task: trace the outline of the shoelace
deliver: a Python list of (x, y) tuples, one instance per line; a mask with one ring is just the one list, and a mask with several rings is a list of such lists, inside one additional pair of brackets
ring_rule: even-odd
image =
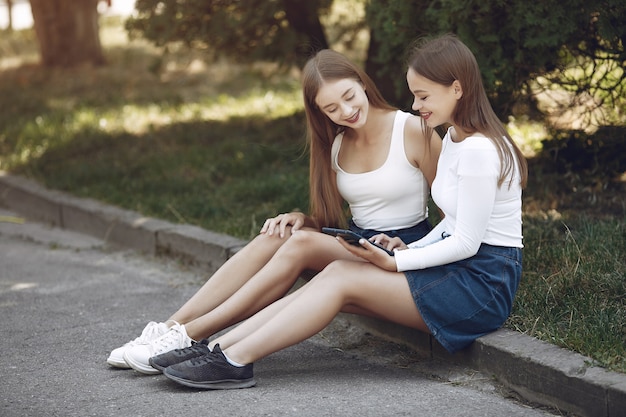
[(158, 353), (166, 351), (171, 350), (172, 345), (179, 346), (183, 343), (184, 339), (184, 335), (180, 330), (178, 326), (173, 326), (169, 331), (162, 336), (155, 340), (154, 347), (156, 348), (155, 353)]
[(158, 337), (158, 327), (159, 327), (158, 323), (154, 322), (147, 323), (149, 324), (143, 330), (141, 335), (134, 340), (133, 342), (138, 343), (143, 343), (146, 341), (148, 341)]
[(189, 360), (189, 363), (194, 366), (206, 364), (218, 360), (218, 355), (214, 352), (209, 351), (207, 354), (197, 357), (193, 358)]

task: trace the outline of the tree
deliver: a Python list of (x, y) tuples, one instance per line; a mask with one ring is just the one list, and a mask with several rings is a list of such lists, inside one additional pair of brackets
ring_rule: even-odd
[(373, 79), (385, 97), (392, 103), (401, 108), (410, 107), (410, 96), (407, 92), (406, 81), (403, 75), (406, 67), (406, 56), (407, 47), (413, 40), (428, 33), (427, 28), (422, 23), (422, 15), (427, 6), (428, 1), (399, 1), (371, 0), (366, 9), (366, 16), (370, 29), (370, 42), (367, 55), (365, 70)]
[[(626, 77), (624, 73), (626, 30), (626, 0), (548, 0), (530, 3), (523, 0), (412, 0), (371, 0), (367, 13), (373, 38), (377, 44), (369, 49), (368, 62), (380, 66), (371, 73), (376, 81), (383, 86), (393, 70), (387, 63), (397, 68), (406, 47), (420, 34), (456, 33), (474, 52), (481, 67), (486, 87), (497, 113), (504, 119), (514, 111), (514, 104), (526, 103), (525, 110), (536, 107), (534, 99), (537, 93), (537, 79), (545, 80), (545, 88), (552, 88), (555, 84), (572, 92), (571, 100), (576, 101), (583, 97), (610, 110), (618, 106), (625, 110)], [(384, 95), (397, 102), (404, 94), (404, 86), (397, 83), (393, 89), (384, 89)]]
[(84, 63), (100, 65), (105, 62), (99, 36), (98, 13), (97, 8), (99, 0), (30, 0), (36, 34), (39, 42), (42, 65), (47, 66), (57, 66), (66, 67)]
[(127, 21), (127, 28), (132, 35), (141, 35), (159, 45), (165, 45), (172, 42), (182, 42), (190, 46), (205, 48), (219, 55), (225, 55), (240, 61), (270, 60), (288, 65), (294, 63), (302, 64), (307, 58), (311, 51), (329, 47), (319, 17), (326, 12), (332, 0), (249, 0), (244, 2), (237, 0), (137, 0), (135, 7), (138, 14)]
[(12, 14), (13, 0), (6, 0), (7, 11), (8, 15), (8, 24), (7, 29), (10, 33), (13, 29), (13, 19)]
[[(569, 92), (573, 102), (584, 97), (588, 103), (614, 111), (618, 120), (626, 113), (626, 76), (624, 72), (626, 31), (626, 0), (548, 0), (530, 3), (524, 0), (366, 0), (366, 18), (370, 31), (370, 40), (365, 67), (388, 100), (402, 108), (409, 106), (404, 75), (406, 67), (405, 51), (418, 36), (454, 32), (473, 50), (482, 69), (486, 88), (497, 113), (504, 120), (517, 109), (538, 115), (536, 97), (539, 88), (552, 89), (555, 83)], [(138, 15), (126, 22), (130, 33), (142, 35), (160, 45), (181, 41), (190, 46), (198, 46), (241, 61), (271, 60), (288, 66), (294, 63), (301, 65), (313, 51), (329, 46), (321, 22), (330, 9), (333, 0), (140, 0), (136, 1)]]
[[(494, 103), (501, 115), (510, 114), (513, 103), (522, 100), (532, 104), (534, 95), (532, 82), (539, 76), (548, 78), (562, 86), (567, 82), (564, 77), (568, 69), (574, 67), (584, 67), (589, 60), (620, 63), (626, 59), (624, 44), (626, 37), (626, 0), (549, 0), (531, 3), (521, 1), (503, 2), (498, 0), (476, 1), (462, 7), (458, 0), (439, 0), (440, 9), (432, 5), (427, 16), (431, 19), (442, 19), (444, 23), (440, 29), (449, 30), (459, 34), (476, 52)], [(593, 74), (578, 71), (575, 94), (594, 96), (599, 85)], [(624, 76), (623, 72), (605, 92), (616, 93), (615, 98), (623, 95)]]

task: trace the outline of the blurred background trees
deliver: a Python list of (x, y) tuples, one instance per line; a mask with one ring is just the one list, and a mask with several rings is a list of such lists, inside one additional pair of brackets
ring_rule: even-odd
[[(591, 154), (581, 152), (579, 158), (604, 161), (608, 155), (597, 155), (605, 149), (621, 149), (626, 121), (626, 51), (626, 0), (548, 0), (530, 3), (521, 0), (142, 0), (135, 0), (135, 13), (124, 22), (130, 37), (146, 39), (166, 54), (182, 45), (202, 55), (206, 61), (224, 59), (234, 63), (270, 62), (286, 72), (301, 66), (314, 51), (330, 47), (345, 53), (363, 65), (389, 101), (403, 109), (409, 109), (410, 98), (406, 91), (404, 75), (406, 51), (416, 38), (447, 32), (456, 33), (476, 54), (492, 104), (504, 123), (514, 120), (537, 120), (549, 127), (552, 140), (548, 147), (552, 156), (576, 153), (561, 151), (565, 148), (587, 149)], [(125, 0), (30, 0), (43, 66), (69, 67), (83, 63), (99, 65), (105, 62), (99, 37), (98, 7)], [(619, 161), (617, 170), (626, 165), (626, 156), (610, 154)], [(164, 60), (154, 62), (150, 69), (154, 73), (161, 71)], [(8, 7), (23, 0), (0, 0)], [(604, 125), (617, 128), (596, 130)], [(566, 166), (587, 166), (583, 163)]]
[[(622, 154), (597, 155), (620, 147), (625, 138), (626, 110), (626, 75), (624, 71), (626, 60), (626, 0), (548, 0), (530, 3), (524, 0), (373, 0), (359, 2), (365, 12), (360, 20), (341, 19), (330, 22), (327, 17), (336, 2), (329, 0), (185, 0), (136, 0), (137, 14), (126, 22), (127, 29), (136, 36), (142, 36), (161, 46), (178, 42), (238, 61), (264, 60), (281, 63), (285, 67), (300, 65), (316, 50), (329, 46), (340, 50), (353, 51), (359, 34), (366, 33), (367, 42), (361, 46), (363, 66), (390, 102), (406, 110), (410, 105), (404, 75), (406, 53), (415, 38), (449, 32), (457, 34), (476, 54), (492, 104), (503, 122), (518, 118), (548, 122), (551, 137), (561, 139), (550, 142), (552, 158), (564, 148), (588, 149), (577, 154), (585, 163), (567, 161), (567, 166), (585, 166), (588, 160), (618, 159), (607, 175), (611, 177), (626, 168), (626, 156)], [(598, 126), (621, 126), (621, 129), (602, 129), (596, 133)]]
[[(536, 97), (551, 90), (554, 84), (562, 86), (570, 93), (552, 104), (562, 110), (570, 108), (572, 104), (584, 104), (589, 112), (576, 117), (591, 117), (588, 113), (603, 108), (602, 115), (610, 125), (624, 115), (624, 73), (626, 29), (626, 0), (548, 0), (531, 4), (522, 0), (503, 1), (499, 0), (370, 0), (365, 3), (365, 24), (369, 33), (369, 42), (364, 64), (366, 71), (374, 78), (386, 97), (396, 105), (407, 107), (405, 80), (401, 77), (406, 49), (416, 37), (446, 32), (457, 33), (477, 55), (493, 105), (504, 120), (517, 110), (530, 114), (540, 109)], [(322, 24), (332, 5), (332, 0), (250, 0), (243, 2), (235, 0), (136, 0), (137, 15), (126, 23), (132, 34), (143, 36), (160, 45), (181, 42), (238, 60), (261, 60), (278, 61), (284, 64), (302, 64), (312, 52), (330, 45), (325, 32), (335, 29)], [(342, 32), (354, 35), (364, 28), (363, 22), (354, 22), (342, 28)]]
[(137, 0), (135, 6), (138, 14), (127, 22), (127, 27), (132, 34), (145, 37), (158, 45), (165, 45), (175, 42), (182, 42), (191, 47), (201, 48), (213, 53), (229, 57), (239, 61), (253, 62), (259, 60), (280, 62), (286, 65), (303, 62), (311, 51), (330, 47), (319, 18), (328, 13), (332, 0), (292, 0), (272, 1), (252, 0), (248, 1), (230, 0)]
[[(577, 128), (584, 129), (592, 125), (623, 125), (626, 109), (625, 72), (626, 0), (547, 0), (530, 4), (522, 0), (356, 0), (364, 11), (361, 19), (328, 20), (335, 0), (135, 0), (136, 14), (125, 22), (130, 35), (146, 38), (166, 51), (174, 43), (205, 51), (207, 56), (228, 58), (237, 62), (269, 61), (279, 63), (284, 69), (294, 65), (301, 66), (314, 51), (330, 47), (348, 50), (363, 49), (362, 63), (388, 99), (402, 108), (408, 107), (403, 71), (406, 50), (416, 38), (445, 32), (457, 33), (471, 48), (478, 58), (492, 103), (504, 122), (511, 115), (522, 114), (536, 118), (551, 115), (566, 116)], [(42, 61), (45, 66), (70, 66), (82, 63), (103, 64), (104, 58), (98, 34), (98, 3), (111, 4), (111, 0), (30, 0)], [(356, 45), (356, 39), (364, 33), (366, 45)], [(3, 0), (9, 10), (16, 0)]]

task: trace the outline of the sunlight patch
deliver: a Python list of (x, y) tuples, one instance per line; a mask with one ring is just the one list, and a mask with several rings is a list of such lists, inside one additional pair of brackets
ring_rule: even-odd
[(36, 283), (17, 283), (13, 285), (12, 285), (10, 289), (12, 291), (19, 291), (34, 288), (38, 286), (38, 284)]

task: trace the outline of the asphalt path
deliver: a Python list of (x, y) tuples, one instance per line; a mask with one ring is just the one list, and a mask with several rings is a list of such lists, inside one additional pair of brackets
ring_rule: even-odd
[(554, 414), (520, 402), (489, 377), (472, 370), (419, 357), (408, 349), (373, 337), (345, 324), (340, 318), (317, 336), (254, 363), (257, 387), (242, 390), (202, 391), (179, 386), (161, 375), (146, 376), (131, 370), (121, 370), (109, 367), (105, 359), (111, 350), (137, 336), (149, 320), (164, 320), (208, 278), (202, 270), (165, 258), (157, 258), (110, 247), (91, 237), (26, 221), (11, 212), (0, 210), (0, 308), (1, 354), (0, 416), (157, 416), (190, 414), (228, 416), (542, 416)]

